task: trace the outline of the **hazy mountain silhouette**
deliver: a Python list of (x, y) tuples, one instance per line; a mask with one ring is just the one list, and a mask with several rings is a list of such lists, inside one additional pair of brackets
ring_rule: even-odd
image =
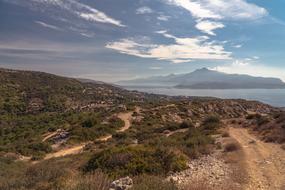
[(165, 76), (157, 76), (148, 78), (138, 79), (126, 81), (121, 81), (117, 83), (125, 86), (164, 86), (180, 88), (199, 89), (272, 89), (285, 88), (285, 83), (281, 80), (277, 78), (273, 78), (255, 77), (248, 75), (232, 74), (228, 74), (212, 70), (206, 68), (202, 68), (190, 73), (184, 74), (176, 74), (178, 75), (173, 74)]

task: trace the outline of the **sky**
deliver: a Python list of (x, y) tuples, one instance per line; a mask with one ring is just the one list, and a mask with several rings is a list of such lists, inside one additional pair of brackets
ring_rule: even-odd
[(0, 0), (0, 67), (18, 69), (42, 71), (72, 77), (87, 78), (109, 82), (158, 75), (165, 75), (175, 73), (187, 73), (203, 67), (227, 73), (249, 74), (254, 76), (277, 77), (285, 81), (285, 0), (268, 1), (260, 0)]

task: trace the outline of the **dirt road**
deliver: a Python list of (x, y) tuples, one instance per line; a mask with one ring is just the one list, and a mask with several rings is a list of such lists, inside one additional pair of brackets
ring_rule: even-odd
[(101, 137), (97, 140), (100, 141), (107, 141), (112, 138), (112, 135), (107, 135), (102, 137)]
[(246, 187), (246, 190), (285, 190), (285, 151), (281, 149), (279, 145), (274, 144), (270, 143), (265, 143), (259, 140), (253, 135), (248, 133), (247, 129), (241, 128), (237, 128), (231, 127), (229, 131), (231, 137), (235, 138), (240, 144), (244, 150), (245, 154), (245, 157), (247, 165), (247, 170), (250, 177), (249, 182)]
[(84, 146), (85, 148), (86, 143), (78, 145), (71, 147), (65, 148), (56, 152), (47, 154), (44, 159), (49, 159), (53, 158), (60, 157), (68, 155), (77, 154), (83, 151)]
[(50, 133), (49, 133), (43, 138), (42, 142), (44, 142), (58, 134), (58, 131)]
[(123, 132), (130, 128), (131, 126), (131, 121), (133, 112), (128, 112), (124, 113), (120, 113), (118, 114), (118, 118), (122, 120), (123, 122), (124, 120), (124, 126), (120, 129), (116, 131), (118, 132)]
[[(86, 144), (87, 143), (84, 143), (82, 144), (66, 148), (63, 149), (56, 152), (47, 154), (45, 158), (43, 159), (48, 159), (65, 156), (68, 155), (77, 154), (82, 152)], [(125, 112), (123, 113), (119, 113), (117, 117), (124, 121), (124, 126), (120, 129), (116, 131), (118, 132), (123, 132), (127, 130), (131, 127), (131, 123), (132, 117), (133, 112)], [(107, 141), (112, 138), (112, 135), (108, 135), (97, 139), (100, 141)], [(137, 107), (136, 111), (140, 111), (138, 109)]]
[[(121, 128), (116, 131), (118, 132), (123, 132), (127, 130), (131, 127), (131, 123), (132, 117), (133, 112), (127, 112), (123, 113), (124, 112), (120, 113), (116, 116), (124, 122), (124, 126)], [(107, 135), (98, 139), (100, 141), (107, 141), (112, 138), (112, 135)]]

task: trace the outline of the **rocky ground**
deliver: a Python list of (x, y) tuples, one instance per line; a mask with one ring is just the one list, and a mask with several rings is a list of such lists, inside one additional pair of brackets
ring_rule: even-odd
[[(248, 131), (248, 129), (244, 128), (239, 124), (228, 124), (228, 136), (217, 138), (217, 143), (221, 144), (221, 150), (216, 150), (214, 154), (210, 155), (188, 162), (189, 169), (181, 172), (172, 174), (168, 178), (168, 180), (173, 181), (177, 184), (182, 187), (199, 182), (200, 184), (202, 182), (213, 189), (234, 189), (257, 190), (285, 190), (285, 152), (280, 145), (272, 143), (266, 143), (262, 141), (256, 136)], [(226, 145), (230, 143), (237, 143), (239, 146), (238, 150), (228, 152), (224, 150)]]
[(195, 183), (198, 181), (206, 180), (208, 184), (214, 187), (220, 187), (224, 185), (229, 179), (229, 175), (231, 171), (229, 165), (224, 162), (225, 161), (220, 160), (214, 155), (208, 155), (210, 156), (205, 156), (199, 159), (197, 159), (193, 160), (188, 163), (189, 169), (186, 170), (178, 173), (176, 173), (168, 177), (169, 180), (174, 182), (181, 186), (189, 185), (190, 184)]

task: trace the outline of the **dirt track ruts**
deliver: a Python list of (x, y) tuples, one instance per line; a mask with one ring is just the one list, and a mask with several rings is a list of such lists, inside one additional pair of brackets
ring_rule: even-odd
[(249, 182), (246, 186), (245, 190), (285, 190), (285, 151), (281, 149), (279, 145), (271, 143), (266, 143), (260, 140), (254, 135), (250, 134), (247, 129), (241, 128), (230, 127), (230, 136), (234, 138), (239, 142), (245, 153), (246, 169), (249, 175)]

